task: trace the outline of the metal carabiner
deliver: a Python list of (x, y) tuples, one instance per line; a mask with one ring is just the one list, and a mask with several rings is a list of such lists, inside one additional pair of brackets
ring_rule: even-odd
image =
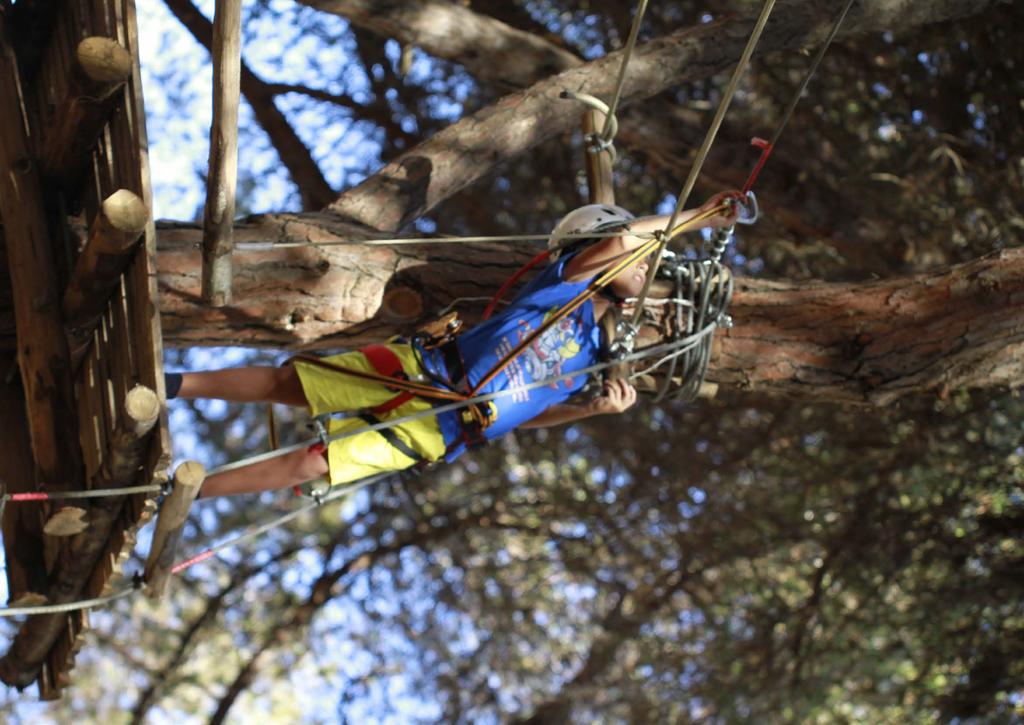
[(739, 212), (735, 223), (746, 225), (751, 225), (757, 222), (759, 215), (759, 207), (756, 196), (752, 190), (745, 193), (743, 201), (737, 201), (739, 208)]

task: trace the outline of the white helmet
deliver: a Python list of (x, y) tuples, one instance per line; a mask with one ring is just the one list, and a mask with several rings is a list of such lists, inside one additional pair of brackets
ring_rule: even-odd
[(628, 228), (627, 222), (636, 217), (627, 210), (614, 204), (590, 204), (578, 208), (570, 212), (556, 225), (548, 239), (551, 261), (555, 261), (564, 249), (574, 244), (588, 241), (584, 239), (566, 239), (566, 236), (591, 232), (596, 233), (610, 231), (614, 229)]

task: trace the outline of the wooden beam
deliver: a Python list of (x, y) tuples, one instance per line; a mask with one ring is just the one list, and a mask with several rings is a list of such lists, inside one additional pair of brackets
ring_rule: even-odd
[(46, 176), (59, 182), (67, 189), (75, 189), (89, 159), (91, 151), (104, 126), (111, 107), (109, 102), (131, 77), (132, 59), (127, 50), (110, 37), (88, 37), (79, 43), (72, 65), (67, 92), (52, 116), (51, 125), (46, 130), (40, 155), (40, 163)]
[[(70, 539), (70, 545), (61, 554), (51, 575), (47, 595), (48, 604), (70, 603), (78, 598), (103, 552), (113, 524), (121, 511), (125, 497), (115, 496), (91, 499), (87, 515), (88, 529)], [(159, 418), (160, 410), (159, 399), (153, 390), (140, 385), (128, 393), (122, 415), (114, 431), (104, 466), (94, 483), (96, 488), (116, 488), (135, 484), (143, 465), (147, 438)], [(57, 638), (65, 632), (68, 614), (33, 615), (24, 623), (6, 655), (0, 661), (0, 678), (9, 685), (24, 687), (36, 678)], [(48, 692), (60, 685), (43, 677), (40, 682), (40, 690)]]
[(103, 201), (99, 212), (91, 225), (86, 244), (77, 261), (63, 299), (63, 315), (70, 339), (72, 360), (77, 364), (92, 338), (92, 332), (107, 307), (109, 300), (119, 283), (121, 275), (134, 257), (136, 244), (140, 241), (150, 215), (143, 201), (131, 191), (120, 189)]
[(611, 150), (603, 150), (595, 152), (590, 149), (591, 144), (586, 139), (600, 133), (605, 122), (606, 115), (598, 110), (591, 109), (584, 112), (581, 123), (582, 131), (585, 141), (585, 164), (588, 183), (588, 193), (589, 203), (602, 204), (615, 204), (615, 199)]
[(0, 206), (6, 237), (6, 249), (14, 303), (18, 344), (18, 357), (34, 456), (42, 482), (52, 489), (80, 488), (82, 474), (81, 456), (73, 395), (69, 354), (61, 317), (60, 300), (54, 277), (53, 247), (44, 208), (40, 175), (30, 152), (16, 58), (12, 50), (3, 17), (0, 13), (0, 98), (4, 99), (0, 115)]
[(207, 303), (215, 307), (227, 305), (231, 300), (233, 229), (237, 175), (238, 111), (240, 90), (241, 0), (217, 0), (215, 13), (212, 54), (213, 58), (213, 116), (211, 129), (207, 196), (204, 217), (202, 296)]
[[(8, 589), (8, 604), (13, 605), (35, 605), (45, 602), (46, 570), (42, 555), (42, 538), (38, 504), (10, 504), (4, 508), (2, 526)], [(25, 416), (25, 403), (19, 379), (15, 373), (17, 364), (13, 353), (0, 354), (0, 432), (0, 481), (4, 493), (27, 493), (35, 490), (35, 467), (32, 458), (28, 422)]]
[(145, 569), (144, 577), (147, 584), (146, 592), (149, 597), (155, 599), (165, 595), (178, 542), (191, 505), (198, 494), (206, 474), (205, 468), (198, 462), (186, 461), (177, 468), (174, 475), (174, 486), (170, 495), (164, 502), (158, 514), (157, 525), (153, 538)]

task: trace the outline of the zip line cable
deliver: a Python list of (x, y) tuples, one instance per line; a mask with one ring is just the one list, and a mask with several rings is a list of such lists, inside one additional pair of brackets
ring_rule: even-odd
[[(339, 486), (316, 501), (306, 504), (299, 508), (264, 524), (248, 527), (235, 536), (216, 545), (187, 560), (181, 562), (172, 567), (171, 572), (176, 574), (193, 565), (210, 558), (220, 551), (249, 539), (255, 538), (296, 518), (312, 510), (369, 486), (393, 474), (390, 472), (365, 479), (346, 486)], [(101, 597), (59, 604), (0, 608), (0, 617), (9, 617), (61, 613), (97, 607), (124, 598), (144, 589), (146, 585), (139, 573), (132, 577), (132, 585), (120, 591)]]
[[(288, 249), (312, 247), (349, 246), (395, 246), (421, 244), (449, 244), (503, 242), (546, 242), (551, 234), (498, 235), (459, 236), (449, 235), (434, 237), (410, 237), (357, 240), (334, 240), (319, 242), (306, 241), (298, 242), (238, 242), (233, 246), (240, 251), (271, 251), (277, 249)], [(601, 238), (610, 238), (621, 234), (613, 232), (599, 232), (595, 233), (585, 233), (567, 234), (563, 238), (570, 241), (575, 240)], [(198, 248), (202, 245), (198, 241), (193, 247)]]

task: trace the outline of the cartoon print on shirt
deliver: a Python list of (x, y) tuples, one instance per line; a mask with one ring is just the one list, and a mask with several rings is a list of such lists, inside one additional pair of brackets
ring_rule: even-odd
[[(580, 352), (581, 346), (577, 336), (577, 331), (581, 326), (576, 315), (569, 315), (550, 327), (526, 350), (521, 355), (523, 365), (529, 377), (534, 381), (560, 376), (563, 372), (562, 365), (573, 358)], [(545, 315), (541, 325), (545, 324), (558, 308), (553, 306)], [(523, 321), (519, 323), (528, 329), (520, 329), (520, 340), (530, 333), (528, 325)], [(567, 388), (572, 388), (572, 381), (567, 379), (560, 382)], [(559, 383), (552, 383), (551, 388), (557, 388)]]

